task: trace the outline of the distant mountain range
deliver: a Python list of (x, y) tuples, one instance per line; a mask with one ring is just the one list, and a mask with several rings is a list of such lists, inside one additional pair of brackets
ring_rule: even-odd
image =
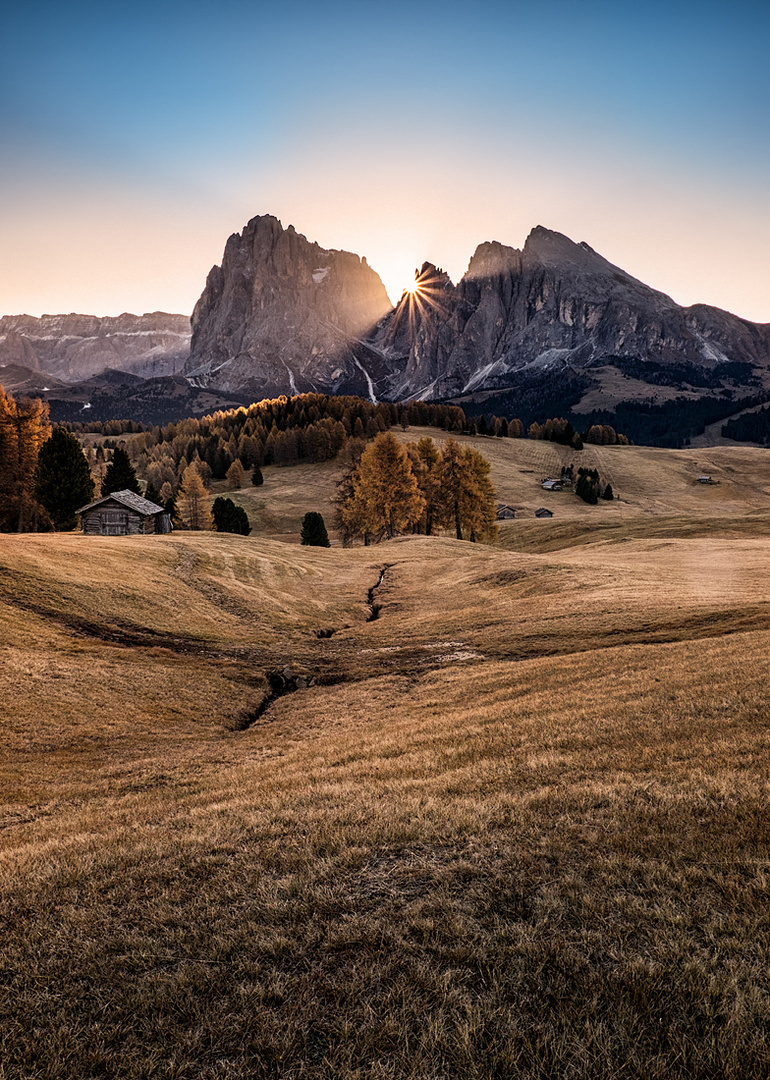
[[(207, 408), (210, 400), (233, 403), (298, 392), (350, 393), (381, 400), (456, 400), (468, 410), (526, 415), (528, 411), (608, 414), (634, 403), (649, 410), (675, 401), (696, 410), (706, 400), (725, 416), (745, 403), (770, 397), (770, 324), (756, 324), (705, 304), (684, 308), (610, 263), (588, 245), (541, 227), (533, 229), (521, 251), (492, 241), (479, 245), (464, 276), (456, 285), (438, 267), (426, 262), (417, 274), (417, 288), (392, 307), (378, 275), (357, 254), (320, 247), (271, 216), (261, 216), (227, 240), (222, 265), (212, 268), (189, 327), (184, 316), (162, 314), (99, 319), (87, 316), (5, 316), (0, 327), (0, 383), (12, 378), (52, 400), (52, 415), (75, 393), (65, 412), (82, 407), (85, 393), (93, 411), (146, 410), (155, 400), (154, 416), (162, 415), (161, 399), (168, 397), (169, 410)], [(114, 369), (151, 381), (146, 388), (114, 374)], [(99, 387), (65, 388), (102, 373)]]

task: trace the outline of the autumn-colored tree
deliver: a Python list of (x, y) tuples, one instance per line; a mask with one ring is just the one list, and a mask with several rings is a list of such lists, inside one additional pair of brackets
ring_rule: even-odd
[(421, 495), (406, 451), (391, 432), (382, 432), (367, 445), (357, 468), (351, 477), (350, 492), (338, 508), (345, 528), (372, 539), (391, 538), (410, 529), (420, 519), (425, 507), (425, 501)]
[(199, 472), (193, 465), (189, 465), (183, 473), (176, 499), (176, 508), (177, 518), (182, 527), (191, 530), (207, 530), (213, 527), (213, 517), (209, 508), (208, 496)]
[(245, 472), (240, 460), (236, 459), (230, 466), (226, 474), (226, 490), (238, 490), (244, 486), (244, 482)]
[(415, 476), (426, 505), (421, 525), (426, 535), (432, 535), (434, 529), (443, 527), (448, 524), (445, 507), (442, 500), (439, 469), (440, 455), (438, 448), (430, 437), (422, 437), (417, 444), (411, 443), (407, 444)]
[(40, 449), (50, 432), (48, 421), (49, 407), (39, 399), (25, 398), (18, 402), (0, 386), (0, 531), (35, 531), (40, 528), (50, 528), (50, 520), (46, 512), (32, 495), (33, 479)]
[(489, 476), (490, 466), (484, 457), (471, 447), (460, 445), (453, 437), (444, 444), (438, 468), (440, 500), (447, 519), (454, 524), (457, 539), (463, 539), (463, 531), (472, 541), (492, 539), (496, 534), (496, 495)]

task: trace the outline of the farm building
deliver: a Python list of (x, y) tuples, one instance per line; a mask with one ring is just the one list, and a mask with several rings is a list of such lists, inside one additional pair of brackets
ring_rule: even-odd
[(554, 513), (546, 508), (542, 507), (535, 511), (535, 516), (538, 518), (552, 518)]
[(547, 478), (540, 483), (543, 490), (558, 492), (562, 490), (564, 485), (563, 481), (551, 478)]
[(122, 490), (103, 497), (77, 511), (81, 518), (82, 532), (88, 535), (111, 535), (109, 536), (167, 533), (171, 531), (170, 515), (166, 513), (162, 507), (128, 490)]
[(505, 504), (498, 504), (496, 511), (496, 520), (507, 520), (515, 518), (515, 509)]

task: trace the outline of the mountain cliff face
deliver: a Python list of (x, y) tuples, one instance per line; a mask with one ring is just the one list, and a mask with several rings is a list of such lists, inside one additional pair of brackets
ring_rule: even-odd
[(561, 369), (582, 370), (610, 367), (633, 370), (640, 376), (674, 365), (680, 375), (689, 365), (698, 384), (711, 372), (716, 386), (732, 374), (755, 380), (768, 378), (770, 363), (770, 327), (755, 324), (702, 304), (686, 309), (617, 268), (584, 243), (578, 244), (559, 234), (537, 226), (521, 251), (494, 242), (479, 245), (462, 280), (455, 286), (435, 267), (425, 263), (418, 276), (418, 292), (404, 296), (370, 341), (403, 375), (393, 382), (394, 395), (443, 398), (515, 386), (524, 374), (530, 378)]
[(194, 312), (192, 350), (184, 374), (221, 390), (265, 396), (313, 390), (390, 399), (445, 399), (514, 388), (524, 380), (545, 380), (563, 371), (585, 373), (598, 395), (592, 408), (621, 399), (633, 380), (638, 396), (653, 387), (674, 387), (696, 394), (720, 390), (770, 387), (770, 329), (703, 305), (684, 308), (607, 261), (589, 246), (539, 226), (531, 232), (521, 251), (492, 241), (479, 245), (462, 280), (454, 285), (444, 272), (427, 262), (418, 273), (418, 290), (405, 296), (390, 310), (384, 287), (365, 261), (347, 252), (324, 250), (270, 216), (253, 218), (244, 231), (229, 238), (221, 267), (214, 267)]
[(172, 374), (180, 369), (189, 352), (190, 326), (187, 316), (156, 312), (139, 316), (125, 313), (117, 317), (100, 317), (76, 314), (35, 317), (24, 315), (0, 317), (0, 366), (18, 365), (48, 374), (64, 381), (73, 382), (87, 378), (107, 368), (113, 368), (146, 377)]
[(310, 391), (371, 395), (371, 376), (363, 370), (354, 347), (392, 307), (379, 277), (358, 255), (343, 251), (322, 249), (289, 226), (286, 230), (274, 216), (252, 218), (242, 233), (229, 237), (221, 266), (213, 267), (193, 313), (191, 355), (184, 369), (185, 375), (223, 390), (250, 391), (256, 398)]
[(183, 365), (190, 350), (190, 322), (185, 315), (169, 315), (161, 310), (143, 315), (122, 314), (112, 318), (100, 318), (96, 315), (42, 315), (39, 320), (30, 315), (3, 315), (0, 321), (0, 366), (18, 364), (69, 382), (77, 382), (110, 367), (145, 377), (171, 375)]

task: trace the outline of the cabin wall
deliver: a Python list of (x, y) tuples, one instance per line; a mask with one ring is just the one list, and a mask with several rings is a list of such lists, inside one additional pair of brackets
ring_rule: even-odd
[(105, 507), (99, 507), (82, 514), (82, 532), (87, 535), (147, 535), (156, 533), (155, 515), (145, 516), (127, 507), (113, 505)]

